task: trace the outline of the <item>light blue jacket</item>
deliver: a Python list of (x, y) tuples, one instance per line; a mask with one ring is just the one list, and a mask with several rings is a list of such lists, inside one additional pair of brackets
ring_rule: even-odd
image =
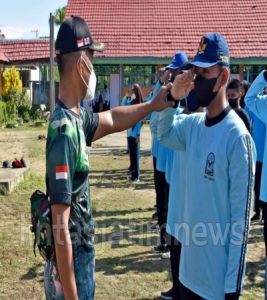
[(256, 147), (257, 155), (257, 162), (263, 162), (264, 151), (265, 141), (266, 131), (266, 127), (264, 123), (253, 113), (247, 108), (247, 106), (246, 105), (245, 109), (249, 116), (251, 121), (252, 127), (252, 136)]
[[(246, 95), (245, 100), (246, 105), (251, 112), (254, 113), (267, 127), (267, 95), (262, 95), (260, 94), (267, 83), (264, 77), (263, 71), (259, 74), (250, 87)], [(265, 202), (267, 202), (267, 138), (265, 132), (265, 142), (263, 158), (263, 163), (261, 180), (260, 195), (260, 199)], [(261, 138), (264, 139), (264, 137)]]
[(142, 124), (142, 120), (140, 121), (139, 121), (132, 127), (127, 130), (128, 137), (132, 137), (137, 138), (139, 136), (140, 136)]
[(184, 212), (182, 217), (185, 228), (182, 237), (182, 248), (179, 275), (180, 280), (185, 286), (205, 299), (224, 300), (225, 293), (240, 292), (243, 284), (249, 225), (249, 215), (253, 191), (256, 153), (254, 143), (244, 124), (237, 114), (231, 109), (219, 123), (209, 127), (205, 123), (205, 114), (201, 113), (192, 114), (186, 117), (181, 116), (173, 122), (173, 113), (170, 109), (166, 109), (159, 115), (158, 128), (158, 137), (161, 143), (174, 150), (184, 151), (186, 163)]

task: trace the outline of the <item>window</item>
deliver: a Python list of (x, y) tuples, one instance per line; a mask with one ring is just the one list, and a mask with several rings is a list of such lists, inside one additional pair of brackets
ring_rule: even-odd
[(239, 65), (230, 65), (230, 68), (231, 74), (239, 74)]
[(157, 78), (157, 65), (124, 65), (123, 68), (123, 87), (131, 87), (134, 83), (138, 83), (141, 87), (150, 87), (155, 78)]
[(267, 67), (267, 65), (245, 65), (244, 68), (244, 79), (250, 81), (248, 82), (253, 82), (254, 80), (261, 71), (266, 69)]
[(29, 87), (29, 83), (28, 82), (30, 79), (30, 70), (20, 70), (20, 80), (21, 78), (23, 88)]
[(105, 85), (109, 86), (110, 84), (110, 74), (118, 74), (120, 73), (120, 69), (119, 65), (98, 65), (94, 64), (94, 68), (97, 78), (97, 89), (101, 91), (103, 91)]

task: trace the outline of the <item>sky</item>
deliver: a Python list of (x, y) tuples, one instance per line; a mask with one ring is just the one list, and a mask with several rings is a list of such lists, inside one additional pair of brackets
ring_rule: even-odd
[[(49, 21), (50, 12), (54, 13), (57, 8), (67, 5), (67, 0), (0, 0), (0, 29), (7, 39), (34, 39), (37, 37), (49, 36)], [(55, 30), (55, 35), (58, 29), (56, 25)]]

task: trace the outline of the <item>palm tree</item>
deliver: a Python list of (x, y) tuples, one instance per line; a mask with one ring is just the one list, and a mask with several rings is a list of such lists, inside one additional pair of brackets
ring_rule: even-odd
[(56, 9), (55, 14), (54, 12), (55, 24), (57, 25), (61, 25), (63, 22), (65, 17), (66, 11), (66, 6), (64, 6), (61, 8)]

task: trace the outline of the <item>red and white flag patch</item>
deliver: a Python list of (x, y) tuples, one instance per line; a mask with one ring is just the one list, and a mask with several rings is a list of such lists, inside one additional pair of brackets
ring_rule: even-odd
[(64, 166), (56, 166), (56, 180), (60, 179), (64, 179), (67, 180), (68, 178), (68, 166), (66, 165), (62, 165)]
[(84, 41), (82, 37), (81, 39), (77, 40), (77, 47), (79, 48), (84, 46)]

